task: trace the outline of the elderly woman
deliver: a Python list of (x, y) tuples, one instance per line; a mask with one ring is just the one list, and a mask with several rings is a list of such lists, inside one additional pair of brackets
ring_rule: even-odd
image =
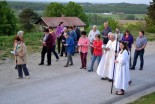
[(18, 73), (18, 77), (16, 78), (20, 79), (23, 78), (23, 71), (24, 73), (27, 79), (28, 78), (29, 79), (30, 78), (28, 68), (27, 70), (26, 64), (27, 58), (26, 60), (27, 52), (26, 45), (22, 42), (21, 38), (17, 37), (15, 40), (17, 44), (16, 47), (14, 55), (17, 57), (15, 57)]

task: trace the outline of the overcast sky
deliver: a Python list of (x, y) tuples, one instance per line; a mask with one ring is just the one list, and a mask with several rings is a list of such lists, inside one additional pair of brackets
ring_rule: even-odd
[(43, 2), (67, 2), (71, 1), (78, 2), (84, 2), (97, 3), (119, 3), (124, 2), (129, 3), (142, 4), (149, 4), (150, 1), (153, 1), (151, 0), (6, 0), (9, 1), (27, 1), (40, 2), (40, 1)]

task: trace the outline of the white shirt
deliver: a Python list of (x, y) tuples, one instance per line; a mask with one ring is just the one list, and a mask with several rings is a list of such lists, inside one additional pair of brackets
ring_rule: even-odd
[(88, 37), (90, 42), (94, 42), (92, 41), (95, 40), (95, 35), (100, 34), (101, 33), (97, 30), (95, 31), (91, 30), (89, 33)]

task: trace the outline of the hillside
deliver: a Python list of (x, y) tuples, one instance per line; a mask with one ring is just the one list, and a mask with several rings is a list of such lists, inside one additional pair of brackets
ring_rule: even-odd
[[(84, 12), (89, 13), (105, 13), (109, 12), (118, 13), (133, 14), (145, 14), (147, 13), (147, 9), (148, 5), (144, 4), (137, 4), (121, 3), (117, 3), (103, 4), (99, 4), (83, 3), (78, 3), (83, 7), (84, 11)], [(12, 8), (16, 10), (21, 10), (25, 8), (29, 8), (34, 10), (36, 11), (40, 10), (38, 11), (43, 11), (47, 6), (50, 3), (45, 3), (41, 2), (43, 3), (27, 2), (12, 2), (8, 1), (8, 3), (10, 6)], [(65, 5), (65, 3), (62, 4)]]

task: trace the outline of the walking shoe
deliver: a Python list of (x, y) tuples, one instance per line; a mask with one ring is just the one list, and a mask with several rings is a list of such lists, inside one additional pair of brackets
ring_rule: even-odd
[(83, 67), (80, 67), (80, 69), (83, 69)]
[(84, 69), (87, 69), (87, 67), (84, 67)]
[(17, 77), (17, 79), (22, 79), (22, 77)]
[(56, 62), (60, 61), (59, 60), (59, 59), (60, 58), (56, 59)]
[(26, 76), (27, 79), (31, 79), (30, 78), (29, 74), (28, 76)]
[(44, 63), (40, 63), (37, 65), (44, 65)]
[(88, 70), (88, 72), (93, 72), (93, 70)]
[(131, 66), (133, 67), (130, 67), (130, 70), (135, 70), (135, 67)]
[(111, 79), (109, 79), (109, 82), (113, 82), (113, 80)]
[(74, 64), (69, 64), (71, 66)]
[(106, 78), (102, 77), (101, 80), (108, 80)]
[(143, 68), (138, 69), (141, 70), (143, 70)]
[(50, 66), (52, 64), (47, 64), (47, 66)]

